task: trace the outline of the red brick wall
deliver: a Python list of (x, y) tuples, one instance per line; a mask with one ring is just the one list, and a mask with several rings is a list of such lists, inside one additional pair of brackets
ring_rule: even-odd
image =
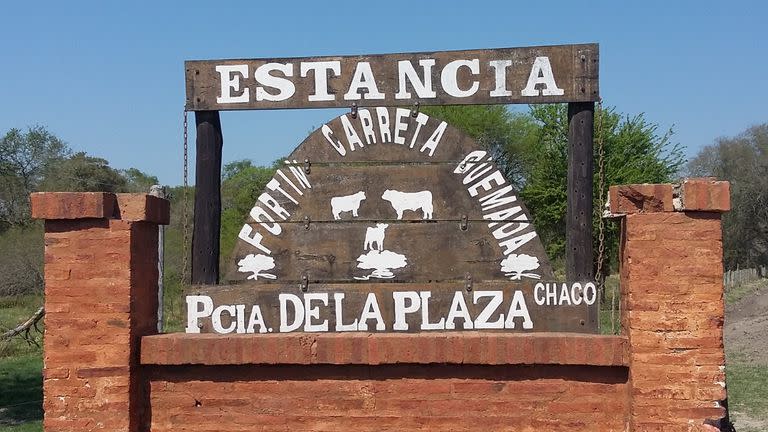
[(539, 366), (419, 365), (339, 366), (325, 365), (295, 366), (237, 366), (217, 367), (187, 366), (155, 369), (151, 381), (152, 431), (329, 431), (471, 431), (625, 431), (627, 403), (627, 369), (619, 367)]
[(140, 195), (84, 194), (34, 194), (33, 215), (46, 219), (46, 324), (44, 394), (46, 431), (198, 431), (309, 430), (313, 431), (376, 430), (531, 431), (672, 431), (711, 430), (727, 414), (719, 401), (725, 398), (722, 337), (722, 248), (719, 212), (728, 210), (728, 184), (706, 180), (691, 180), (674, 189), (671, 185), (637, 185), (611, 188), (611, 209), (622, 221), (621, 273), (623, 336), (544, 334), (464, 333), (397, 335), (270, 335), (266, 336), (156, 335), (156, 224), (168, 222), (167, 202)]

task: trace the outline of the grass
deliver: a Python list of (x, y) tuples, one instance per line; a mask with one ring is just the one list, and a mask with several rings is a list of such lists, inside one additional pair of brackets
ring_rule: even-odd
[(754, 417), (766, 418), (768, 421), (768, 365), (747, 365), (738, 360), (735, 360), (726, 365), (729, 404), (729, 408), (735, 411), (746, 413)]
[(42, 356), (40, 350), (36, 353), (29, 353), (0, 359), (0, 407), (0, 431), (42, 431), (41, 421), (43, 416), (42, 403)]

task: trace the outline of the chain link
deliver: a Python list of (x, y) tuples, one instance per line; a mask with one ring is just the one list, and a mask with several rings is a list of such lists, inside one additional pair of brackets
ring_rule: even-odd
[[(605, 164), (604, 133), (604, 120), (602, 101), (602, 97), (598, 101), (597, 109), (598, 169), (598, 191), (599, 195), (598, 204), (598, 252), (596, 274), (596, 278), (601, 294), (605, 292), (605, 278), (603, 268), (605, 256), (605, 224), (603, 214), (606, 201), (605, 180)], [(612, 292), (611, 299), (611, 333), (615, 333), (615, 296)]]
[(188, 278), (188, 257), (189, 253), (188, 240), (188, 112), (185, 107), (183, 114), (183, 201), (182, 214), (183, 236), (182, 254), (183, 258), (182, 271), (182, 285), (186, 285)]

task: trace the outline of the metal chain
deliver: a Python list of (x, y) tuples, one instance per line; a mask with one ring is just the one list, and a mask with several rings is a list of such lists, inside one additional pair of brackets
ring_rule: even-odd
[[(596, 277), (600, 292), (605, 292), (605, 278), (603, 268), (605, 253), (605, 224), (603, 214), (606, 201), (605, 180), (605, 167), (604, 132), (602, 98), (598, 99), (597, 113), (598, 163), (598, 190), (599, 194), (598, 205), (598, 252), (596, 273)], [(611, 333), (615, 333), (615, 293), (611, 294)]]
[(183, 117), (183, 199), (182, 216), (183, 234), (182, 255), (183, 259), (182, 270), (182, 285), (186, 284), (188, 279), (188, 193), (188, 111), (184, 108)]

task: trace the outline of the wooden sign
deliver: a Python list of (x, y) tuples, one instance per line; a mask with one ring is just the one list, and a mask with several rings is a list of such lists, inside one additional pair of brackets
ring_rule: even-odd
[(495, 281), (470, 284), (451, 282), (415, 284), (373, 283), (356, 288), (346, 284), (314, 284), (304, 290), (298, 285), (260, 285), (219, 287), (199, 286), (186, 299), (188, 333), (213, 332), (222, 334), (237, 333), (252, 333), (257, 334), (299, 332), (405, 332), (478, 330), (491, 331), (588, 331), (588, 308), (596, 304), (597, 290), (594, 283), (523, 282), (517, 283)]
[(189, 61), (185, 62), (186, 76), (187, 110), (224, 110), (347, 107), (354, 105), (361, 107), (384, 106), (462, 104), (491, 104), (581, 102), (597, 101), (599, 97), (598, 78), (598, 44), (585, 44), (516, 48), (375, 55), (264, 59), (240, 59)]
[[(336, 321), (341, 329), (371, 308), (374, 292), (387, 331), (420, 331), (423, 327), (414, 323), (404, 330), (393, 326), (400, 310), (433, 310), (437, 320), (457, 308), (472, 317), (461, 329), (483, 329), (484, 305), (492, 301), (497, 309), (507, 308), (504, 316), (526, 316), (525, 323), (492, 328), (510, 331), (590, 331), (596, 325), (588, 312), (594, 307), (594, 296), (586, 284), (549, 285), (555, 276), (527, 209), (487, 152), (466, 135), (442, 121), (415, 110), (379, 107), (342, 115), (317, 129), (289, 156), (259, 196), (241, 228), (225, 281), (230, 287), (200, 287), (187, 296), (189, 325), (187, 329), (222, 332), (222, 328), (246, 328), (253, 311), (266, 323), (257, 333), (276, 331), (312, 331), (314, 324), (298, 325), (302, 312), (306, 323), (315, 319), (314, 300), (324, 303), (327, 315), (341, 309), (341, 302), (347, 305)], [(287, 316), (290, 302), (294, 325), (274, 326)], [(217, 316), (228, 313), (228, 325)], [(331, 319), (327, 332), (338, 328)], [(433, 329), (454, 330), (452, 326), (438, 326)]]

